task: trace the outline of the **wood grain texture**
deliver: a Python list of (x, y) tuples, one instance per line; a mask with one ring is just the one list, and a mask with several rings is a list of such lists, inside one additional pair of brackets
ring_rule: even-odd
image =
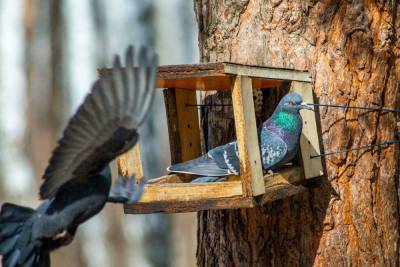
[(197, 104), (196, 95), (196, 91), (191, 90), (179, 89), (175, 89), (176, 107), (177, 116), (178, 124), (178, 132), (180, 140), (181, 158), (182, 161), (190, 160), (195, 158), (201, 156), (201, 149), (200, 136), (199, 123), (198, 110), (195, 108), (187, 106), (187, 104)]
[(143, 196), (138, 203), (148, 203), (162, 201), (191, 201), (212, 199), (238, 196), (242, 196), (242, 189), (240, 181), (234, 181), (232, 182), (199, 183), (175, 183), (177, 184), (169, 183), (149, 184), (145, 187)]
[[(301, 136), (300, 141), (300, 145), (302, 157), (302, 161), (305, 175), (306, 179), (309, 179), (324, 175), (322, 160), (320, 157), (311, 158), (311, 156), (319, 155), (321, 153), (319, 139), (319, 133), (316, 122), (316, 116), (315, 112), (308, 110), (300, 110), (303, 122), (303, 127)], [(312, 87), (312, 83), (298, 82), (291, 82), (291, 91), (298, 93), (303, 96), (303, 100), (307, 103), (314, 103)]]
[[(161, 79), (156, 81), (156, 88), (177, 88), (191, 90), (197, 90), (210, 91), (214, 90), (229, 91), (231, 88), (231, 81), (234, 76), (205, 76), (207, 77), (202, 77), (170, 79)], [(254, 78), (252, 81), (253, 87), (255, 89), (260, 88), (264, 88), (277, 87), (281, 85), (282, 81), (277, 80), (261, 79)]]
[(235, 120), (235, 125), (238, 148), (240, 164), (240, 174), (243, 186), (243, 190), (244, 196), (256, 196), (265, 193), (263, 176), (257, 132), (254, 107), (253, 94), (251, 82), (251, 78), (239, 75), (234, 80), (232, 84), (232, 102)]
[(171, 158), (171, 164), (175, 164), (181, 162), (182, 162), (181, 145), (180, 140), (179, 129), (178, 116), (176, 102), (176, 91), (174, 88), (171, 88), (163, 90), (166, 115), (168, 130), (169, 141)]
[(304, 175), (302, 167), (290, 167), (286, 168), (279, 172), (271, 175), (264, 175), (265, 193), (259, 197), (258, 203), (261, 205), (280, 199), (284, 199), (296, 194), (302, 192), (306, 190), (301, 184), (304, 180)]
[[(183, 89), (168, 88), (168, 89), (163, 90), (166, 109), (166, 113), (171, 157), (171, 164), (174, 164), (195, 158), (201, 155), (201, 148), (199, 124), (198, 111), (196, 108), (187, 106), (188, 103), (193, 105), (197, 103), (196, 95), (196, 91)], [(191, 180), (191, 175), (181, 175), (180, 178), (187, 182)]]
[(272, 174), (268, 174), (264, 175), (263, 180), (264, 180), (265, 190), (277, 185), (285, 185), (290, 184), (292, 185), (300, 183), (305, 180), (304, 179), (304, 173), (302, 167), (298, 166), (294, 166), (296, 167), (286, 167), (279, 171)]
[(253, 197), (227, 197), (229, 198), (208, 199), (204, 200), (186, 201), (153, 202), (149, 203), (133, 204), (134, 205), (124, 207), (124, 212), (127, 214), (136, 214), (163, 213), (178, 213), (195, 212), (200, 210), (217, 209), (226, 209), (252, 207), (256, 205), (254, 201)]
[(302, 185), (288, 184), (278, 184), (280, 185), (276, 185), (269, 187), (271, 188), (266, 189), (266, 193), (263, 195), (259, 201), (261, 205), (265, 205), (273, 202), (279, 200), (283, 200), (293, 196), (297, 194), (306, 192), (308, 189)]
[(231, 74), (244, 76), (257, 77), (279, 80), (292, 80), (310, 82), (311, 78), (308, 72), (304, 71), (295, 70), (292, 68), (283, 68), (260, 65), (242, 64), (235, 62), (220, 62), (218, 63), (206, 63), (186, 65), (167, 65), (159, 67), (157, 77), (159, 79), (169, 79), (182, 78), (195, 77), (218, 76), (226, 76)]
[[(227, 182), (204, 183), (187, 183), (178, 175), (173, 174), (153, 179), (151, 179), (145, 187), (143, 196), (137, 203), (130, 205), (125, 205), (125, 212), (132, 214), (141, 214), (159, 212), (175, 213), (176, 212), (190, 212), (211, 209), (234, 209), (248, 207), (253, 207), (257, 204), (254, 198), (243, 195), (243, 189), (240, 177), (236, 176), (230, 177)], [(267, 202), (288, 197), (294, 194), (296, 188), (302, 188), (298, 184), (304, 181), (304, 175), (301, 167), (288, 167), (272, 175), (268, 174), (262, 178), (265, 185), (264, 192), (268, 192), (268, 195), (262, 195), (257, 202), (262, 205)]]
[[(399, 224), (398, 199), (398, 145), (384, 148), (350, 152), (326, 158), (327, 175), (318, 186), (289, 198), (251, 209), (204, 211), (198, 213), (198, 244), (197, 257), (199, 266), (394, 266), (399, 264), (398, 228)], [(309, 0), (279, 1), (254, 0), (250, 1), (219, 1), (195, 0), (195, 8), (199, 31), (199, 43), (201, 62), (233, 61), (239, 63), (293, 68), (310, 71), (315, 82), (314, 92), (320, 103), (329, 104), (345, 104), (361, 106), (399, 108), (400, 52), (400, 1), (313, 1)], [(397, 135), (395, 114), (333, 109), (321, 109), (320, 114), (324, 151), (331, 151), (391, 140)], [(208, 109), (206, 122), (213, 124), (212, 129), (206, 129), (206, 142), (210, 148), (232, 140), (232, 120), (227, 109), (216, 110)], [(204, 100), (215, 103), (229, 102), (223, 93), (204, 92)], [(270, 99), (279, 100), (280, 92), (269, 90), (264, 100), (265, 108), (272, 104)], [(265, 109), (258, 119), (263, 119), (269, 115)]]
[(169, 88), (164, 90), (164, 97), (166, 108), (167, 121), (170, 147), (171, 157), (171, 163), (173, 164), (192, 159), (201, 155), (201, 149), (200, 136), (198, 112), (196, 108), (186, 106), (188, 103), (193, 105), (197, 103), (196, 96), (196, 92), (191, 90)]
[(181, 178), (180, 175), (174, 174), (169, 174), (171, 175), (160, 176), (162, 177), (153, 178), (147, 181), (147, 184), (152, 184), (169, 183), (180, 183), (184, 182), (184, 179)]
[(224, 63), (224, 73), (228, 74), (232, 74), (251, 77), (260, 77), (275, 80), (285, 80), (306, 82), (310, 82), (312, 81), (311, 77), (309, 73), (304, 71), (293, 70), (280, 68), (271, 68), (260, 66), (251, 66), (239, 64), (229, 63)]
[[(155, 84), (155, 88), (175, 88), (191, 90), (222, 90), (229, 91), (231, 88), (231, 80), (237, 75), (248, 76), (253, 78), (253, 89), (275, 87), (280, 86), (282, 80), (311, 81), (310, 74), (306, 72), (292, 69), (267, 67), (263, 66), (246, 65), (227, 62), (220, 63), (214, 63), (186, 65), (168, 65), (159, 67), (157, 73), (157, 78)], [(105, 68), (97, 69), (101, 77), (107, 73), (111, 73), (113, 69)]]
[(219, 89), (227, 91), (230, 89), (230, 85), (231, 77), (227, 76), (207, 76), (205, 77), (191, 77), (189, 78), (159, 79), (156, 82), (156, 88), (177, 88), (189, 90), (212, 90)]
[(137, 143), (134, 147), (125, 153), (121, 155), (117, 158), (118, 174), (122, 176), (127, 179), (128, 179), (133, 175), (135, 175), (138, 183), (143, 176), (143, 171), (141, 158), (140, 151), (140, 145)]

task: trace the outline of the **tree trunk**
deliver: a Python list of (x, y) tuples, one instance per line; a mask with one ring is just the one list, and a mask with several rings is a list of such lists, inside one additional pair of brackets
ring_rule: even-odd
[[(200, 266), (347, 266), (351, 265), (372, 266), (393, 266), (399, 263), (398, 243), (399, 239), (398, 199), (397, 190), (398, 145), (340, 154), (326, 158), (327, 176), (322, 178), (320, 185), (290, 198), (252, 209), (212, 211), (199, 212), (197, 261)], [(202, 62), (219, 62), (224, 61), (309, 70), (315, 82), (314, 92), (320, 103), (344, 104), (363, 106), (399, 108), (400, 57), (400, 1), (264, 1), (260, 0), (244, 1), (229, 0), (221, 1), (196, 0), (195, 7), (199, 30), (199, 45)], [(396, 117), (393, 113), (381, 113), (350, 110), (324, 109), (320, 113), (324, 151), (352, 148), (393, 139), (397, 136)], [(234, 137), (229, 133), (233, 129), (232, 114), (227, 107), (207, 110), (203, 119), (204, 125), (213, 125), (203, 131), (208, 148), (224, 143)], [(283, 93), (272, 90), (263, 90), (261, 103), (256, 104), (257, 115), (261, 120), (268, 116), (272, 107)], [(219, 93), (213, 96), (206, 97), (206, 101), (230, 101), (226, 95)]]

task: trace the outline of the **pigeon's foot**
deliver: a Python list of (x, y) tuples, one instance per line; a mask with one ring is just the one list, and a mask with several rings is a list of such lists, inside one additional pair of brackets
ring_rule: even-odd
[(267, 175), (272, 176), (274, 175), (274, 172), (272, 170), (268, 170), (267, 173)]
[[(64, 230), (64, 231), (58, 234), (54, 237), (52, 238), (54, 243), (58, 243), (58, 246), (66, 246), (70, 244), (73, 241), (75, 232), (71, 233), (67, 230)], [(55, 245), (54, 247), (56, 247)]]
[(129, 180), (124, 179), (122, 176), (118, 176), (118, 177), (111, 190), (110, 195), (107, 202), (116, 203), (121, 203), (132, 204), (138, 201), (142, 195), (144, 186), (146, 182), (146, 179), (142, 178), (138, 185), (136, 182), (136, 176), (131, 176)]

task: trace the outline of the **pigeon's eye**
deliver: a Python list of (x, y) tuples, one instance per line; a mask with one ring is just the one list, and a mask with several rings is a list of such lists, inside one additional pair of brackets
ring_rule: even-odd
[(289, 106), (293, 106), (296, 104), (292, 101), (288, 101), (287, 105)]

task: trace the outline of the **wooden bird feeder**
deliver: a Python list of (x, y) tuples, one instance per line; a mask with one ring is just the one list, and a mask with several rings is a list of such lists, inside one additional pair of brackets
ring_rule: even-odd
[[(278, 87), (284, 83), (290, 83), (290, 90), (299, 93), (307, 103), (313, 103), (312, 80), (308, 72), (288, 69), (243, 65), (231, 63), (214, 63), (207, 64), (164, 66), (159, 67), (157, 75), (156, 88), (164, 88), (164, 92), (170, 142), (171, 158), (172, 164), (192, 159), (201, 156), (201, 143), (198, 110), (186, 104), (197, 104), (196, 90), (222, 90), (231, 92), (237, 140), (240, 159), (240, 176), (229, 177), (226, 182), (202, 183), (190, 183), (185, 175), (172, 174), (150, 180), (145, 187), (144, 193), (140, 201), (132, 205), (125, 205), (124, 209), (126, 214), (140, 214), (160, 212), (172, 213), (181, 212), (191, 212), (210, 209), (250, 208), (267, 202), (286, 197), (296, 192), (297, 185), (309, 179), (323, 175), (323, 167), (320, 157), (309, 157), (320, 153), (320, 148), (315, 113), (310, 111), (302, 111), (303, 123), (303, 129), (300, 143), (302, 159), (302, 166), (294, 166), (285, 168), (273, 174), (264, 175), (260, 156), (253, 99), (253, 89), (273, 88)], [(134, 173), (138, 176), (143, 175), (138, 145), (130, 151), (118, 158), (118, 168), (120, 174), (127, 177)]]

